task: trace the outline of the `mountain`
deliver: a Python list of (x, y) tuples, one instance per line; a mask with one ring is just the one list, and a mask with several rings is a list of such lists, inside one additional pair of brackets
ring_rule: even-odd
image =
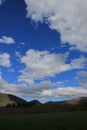
[(28, 103), (28, 104), (33, 105), (37, 105), (42, 104), (37, 100), (33, 100), (29, 102)]
[(69, 111), (67, 112), (72, 111), (87, 111), (87, 97), (78, 97), (80, 98), (76, 98), (71, 100), (66, 101), (68, 100), (64, 101), (55, 101), (57, 102), (50, 101), (43, 104), (35, 104), (30, 107), (29, 108), (29, 112), (32, 113), (45, 113), (58, 112), (62, 112)]
[(46, 110), (52, 112), (65, 111), (87, 111), (87, 97), (80, 97), (78, 98), (77, 98), (69, 100), (63, 101), (49, 102), (44, 104), (44, 108), (48, 109)]
[(0, 114), (10, 114), (8, 113), (13, 114), (13, 113), (16, 114), (20, 114), (18, 113), (22, 114), (25, 113), (23, 114), (36, 113), (45, 113), (58, 112), (62, 111), (60, 112), (69, 111), (87, 111), (87, 97), (81, 97), (70, 100), (62, 101), (55, 101), (57, 102), (50, 101), (43, 104), (42, 104), (37, 100), (33, 100), (28, 102), (16, 96), (10, 94), (6, 94), (0, 93)]
[(0, 93), (0, 107), (12, 106), (16, 105), (15, 106), (19, 104), (26, 103), (26, 101), (16, 96), (9, 94)]
[(66, 101), (65, 102), (65, 103), (73, 105), (80, 104), (87, 103), (87, 97), (80, 97), (78, 98), (73, 99)]

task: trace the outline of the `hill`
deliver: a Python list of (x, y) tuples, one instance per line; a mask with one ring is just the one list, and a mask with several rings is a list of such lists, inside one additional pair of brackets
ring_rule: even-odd
[(0, 93), (0, 114), (22, 114), (37, 113), (45, 113), (58, 112), (62, 111), (61, 112), (69, 111), (67, 112), (72, 111), (87, 111), (87, 97), (80, 97), (75, 99), (63, 101), (55, 101), (57, 102), (50, 101), (43, 104), (42, 104), (37, 100), (33, 100), (28, 102), (23, 99), (20, 98), (16, 96), (9, 94), (4, 94)]
[(28, 103), (28, 104), (33, 105), (37, 105), (42, 104), (37, 100), (33, 100), (29, 102)]
[(65, 103), (73, 105), (80, 104), (87, 103), (87, 97), (80, 97), (78, 98), (73, 99), (66, 101), (65, 102)]
[(26, 103), (26, 101), (16, 96), (9, 94), (0, 93), (0, 107), (5, 107), (9, 105), (11, 106), (20, 104), (25, 103)]
[(87, 97), (81, 97), (77, 98), (69, 100), (63, 101), (49, 102), (44, 104), (44, 107), (49, 111), (55, 112), (62, 111), (87, 111)]

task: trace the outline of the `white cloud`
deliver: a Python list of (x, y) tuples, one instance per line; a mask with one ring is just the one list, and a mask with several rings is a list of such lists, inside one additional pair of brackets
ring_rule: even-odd
[[(20, 97), (21, 96), (21, 92), (24, 87), (25, 89), (25, 85), (23, 83), (22, 85), (12, 84), (7, 83), (7, 81), (5, 81), (0, 75), (0, 92), (4, 93), (15, 94), (13, 95), (18, 95), (18, 93)], [(20, 90), (20, 94), (19, 94), (19, 90)]]
[(85, 71), (79, 71), (77, 74), (76, 80), (77, 80), (80, 85), (81, 86), (85, 88), (87, 88), (87, 72)]
[(23, 81), (27, 83), (33, 83), (33, 81), (39, 79), (43, 79), (47, 77), (53, 77), (57, 74), (63, 72), (74, 69), (80, 69), (85, 67), (86, 58), (84, 57), (77, 58), (72, 60), (71, 63), (68, 64), (66, 63), (68, 55), (69, 55), (68, 53), (62, 54), (51, 53), (47, 51), (39, 51), (32, 49), (31, 49), (26, 52), (26, 55), (21, 58), (21, 62), (25, 64), (25, 69), (21, 71), (21, 74), (19, 78), (19, 81)]
[(39, 98), (43, 98), (42, 94), (41, 96), (42, 91), (47, 90), (52, 88), (50, 87), (53, 87), (57, 85), (57, 86), (61, 86), (62, 83), (60, 82), (53, 83), (50, 81), (46, 81), (46, 80), (39, 83), (35, 83), (29, 86), (28, 86), (25, 84), (11, 84), (7, 83), (0, 75), (0, 92), (7, 93), (8, 93), (22, 97), (33, 98), (37, 98), (35, 99)]
[(82, 51), (83, 51), (87, 52), (87, 1), (85, 0), (36, 0), (24, 0), (27, 6), (26, 8), (27, 12), (27, 18), (29, 17), (36, 22), (40, 21), (41, 22), (43, 23), (44, 22), (48, 23), (50, 28), (55, 30), (61, 33), (61, 39), (63, 43), (68, 42), (72, 45), (76, 45), (76, 48)]
[(12, 37), (2, 36), (0, 39), (0, 43), (9, 44), (11, 44), (15, 43), (14, 39)]
[(10, 59), (10, 55), (7, 53), (2, 53), (4, 54), (0, 54), (0, 66), (9, 67), (11, 66)]
[(48, 90), (44, 90), (41, 94), (43, 96), (50, 97), (63, 98), (72, 98), (84, 96), (87, 96), (87, 89), (79, 87), (78, 88), (76, 87), (59, 87), (59, 88), (52, 90), (53, 89)]
[(56, 53), (51, 54), (47, 51), (39, 51), (31, 49), (29, 51), (28, 50), (26, 54), (21, 60), (21, 62), (25, 64), (26, 65), (25, 69), (21, 71), (22, 73), (23, 74), (19, 77), (20, 81), (24, 81), (29, 83), (33, 82), (31, 81), (37, 79), (42, 79), (48, 76), (56, 76), (54, 75), (63, 71), (65, 71), (69, 69), (69, 66), (63, 62), (66, 60), (67, 54), (54, 54)]
[(83, 56), (81, 56), (81, 57), (73, 59), (71, 62), (70, 67), (71, 65), (71, 69), (79, 69), (80, 67), (80, 69), (85, 67), (87, 64), (86, 60), (87, 62), (87, 58), (86, 58)]
[(52, 83), (51, 81), (43, 81), (39, 83), (35, 83), (29, 86), (28, 86), (25, 84), (11, 84), (7, 83), (0, 75), (0, 92), (5, 93), (9, 93), (17, 96), (31, 98), (35, 99), (39, 99), (40, 100), (44, 98), (45, 100), (50, 97), (51, 98), (64, 98), (62, 99), (66, 98), (66, 99), (78, 97), (85, 96), (87, 96), (87, 90), (86, 88), (76, 87), (65, 87), (64, 88), (63, 83), (57, 82)]
[(87, 90), (86, 88), (76, 87), (63, 87), (62, 83), (58, 82), (53, 83), (50, 81), (42, 81), (42, 82), (37, 84), (33, 84), (29, 86), (27, 86), (24, 84), (11, 84), (7, 83), (0, 75), (0, 92), (4, 93), (8, 93), (22, 97), (32, 98), (34, 99), (38, 99), (40, 100), (44, 98), (45, 100), (50, 97), (51, 98), (66, 98), (66, 99), (78, 97), (83, 96), (87, 96)]
[(22, 96), (23, 96), (26, 97), (24, 96), (37, 99), (38, 98), (43, 98), (42, 94), (41, 96), (42, 91), (44, 91), (46, 89), (47, 90), (54, 86), (54, 84), (50, 81), (44, 81), (46, 80), (43, 81), (39, 83), (34, 83), (27, 87), (27, 86), (24, 88), (23, 88), (22, 92), (21, 89), (18, 91), (21, 91)]

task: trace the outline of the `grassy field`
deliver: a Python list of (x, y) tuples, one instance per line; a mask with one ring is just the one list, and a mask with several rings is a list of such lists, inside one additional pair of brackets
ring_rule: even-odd
[(87, 130), (87, 112), (62, 112), (58, 113), (44, 114), (40, 114), (24, 115), (15, 115), (11, 116), (13, 115), (5, 116), (0, 116), (0, 130)]

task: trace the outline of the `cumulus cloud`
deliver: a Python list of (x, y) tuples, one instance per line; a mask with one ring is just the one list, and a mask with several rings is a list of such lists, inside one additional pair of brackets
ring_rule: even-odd
[(21, 57), (21, 62), (25, 64), (26, 65), (25, 69), (21, 71), (22, 75), (19, 78), (20, 81), (22, 81), (22, 80), (26, 82), (30, 83), (33, 81), (31, 80), (42, 79), (48, 76), (54, 76), (54, 75), (63, 71), (69, 70), (68, 69), (68, 65), (66, 64), (64, 64), (64, 62), (67, 56), (67, 54), (53, 54), (55, 53), (51, 54), (47, 51), (39, 51), (31, 49), (28, 52), (27, 50), (25, 57), (24, 55), (22, 59)]
[(28, 18), (29, 17), (36, 22), (40, 21), (38, 22), (44, 23), (42, 22), (48, 23), (48, 24), (50, 28), (55, 30), (61, 33), (61, 39), (62, 43), (64, 43), (68, 42), (72, 45), (75, 45), (77, 49), (81, 50), (79, 51), (83, 51), (87, 52), (87, 19), (87, 9), (86, 4), (87, 6), (87, 1), (85, 0), (53, 0), (36, 0), (38, 1), (32, 0), (24, 0), (26, 4), (27, 8), (26, 6), (27, 13), (26, 17)]
[[(13, 94), (19, 96), (17, 95), (21, 96), (23, 93), (21, 95), (22, 90), (26, 87), (25, 86), (24, 84), (20, 85), (19, 83), (19, 85), (15, 84), (10, 84), (1, 77), (3, 76), (0, 76), (0, 92), (4, 93), (8, 93)], [(19, 92), (19, 90), (20, 90), (20, 91)]]
[(41, 96), (42, 91), (46, 90), (51, 89), (51, 87), (57, 86), (61, 86), (62, 83), (60, 82), (53, 83), (50, 81), (48, 81), (46, 80), (39, 83), (35, 83), (29, 86), (28, 86), (25, 84), (10, 84), (6, 82), (8, 81), (5, 81), (0, 75), (0, 92), (5, 93), (10, 93), (21, 97), (36, 98), (43, 98), (42, 94)]
[(2, 36), (0, 39), (0, 43), (8, 44), (12, 44), (16, 42), (15, 41), (12, 37)]
[(87, 88), (87, 72), (85, 71), (80, 71), (77, 73), (77, 77), (76, 78), (78, 82), (80, 85), (81, 86)]
[(78, 88), (76, 87), (61, 87), (53, 90), (52, 89), (48, 90), (44, 90), (41, 94), (42, 96), (51, 97), (56, 97), (59, 98), (57, 97), (62, 98), (72, 98), (84, 96), (87, 96), (87, 89), (79, 87)]
[(61, 84), (57, 82), (58, 83), (53, 83), (50, 81), (43, 80), (45, 81), (41, 81), (40, 83), (34, 83), (30, 85), (27, 87), (23, 88), (22, 92), (21, 89), (18, 91), (21, 91), (22, 96), (26, 97), (24, 96), (37, 99), (37, 98), (41, 99), (39, 98), (46, 98), (41, 95), (42, 91), (47, 90), (52, 88), (50, 87), (53, 87), (57, 84)]
[(73, 69), (78, 69), (85, 68), (87, 64), (86, 60), (87, 62), (87, 58), (86, 58), (83, 56), (81, 56), (81, 57), (73, 59), (70, 64), (72, 70)]
[(10, 59), (10, 55), (7, 53), (2, 53), (4, 54), (0, 54), (0, 66), (9, 67), (11, 66)]
[(87, 90), (86, 88), (76, 87), (64, 87), (62, 82), (54, 82), (54, 83), (50, 81), (46, 81), (46, 80), (39, 83), (35, 83), (29, 86), (28, 86), (25, 84), (11, 84), (7, 83), (0, 75), (0, 92), (5, 93), (9, 93), (17, 96), (30, 98), (37, 99), (45, 99), (45, 100), (50, 97), (51, 98), (66, 98), (66, 99), (78, 97), (82, 96), (86, 96), (87, 94)]
[(85, 67), (86, 58), (84, 57), (77, 58), (72, 60), (69, 64), (66, 63), (68, 55), (69, 55), (69, 53), (61, 54), (51, 53), (48, 51), (40, 51), (32, 49), (31, 49), (26, 52), (26, 55), (21, 58), (21, 63), (24, 63), (25, 65), (25, 69), (21, 71), (21, 74), (19, 78), (19, 81), (23, 81), (27, 83), (32, 83), (34, 80), (41, 79), (41, 80), (47, 77), (53, 77), (57, 74), (63, 72), (74, 69), (80, 69)]
[(76, 87), (65, 87), (61, 84), (63, 83), (57, 82), (53, 83), (50, 81), (43, 81), (39, 83), (30, 85), (30, 86), (25, 85), (27, 84), (11, 84), (7, 83), (0, 75), (0, 92), (5, 93), (10, 93), (17, 96), (30, 98), (37, 99), (46, 99), (50, 97), (51, 98), (66, 98), (66, 99), (78, 97), (83, 96), (87, 96), (87, 90), (86, 88)]

